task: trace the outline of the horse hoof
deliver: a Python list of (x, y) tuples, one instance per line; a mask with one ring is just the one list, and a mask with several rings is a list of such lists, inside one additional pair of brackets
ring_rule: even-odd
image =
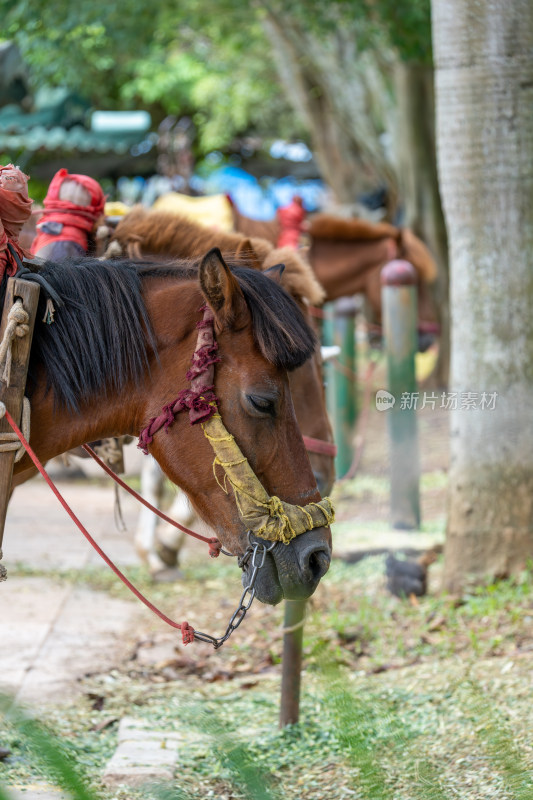
[(180, 569), (176, 568), (165, 568), (167, 569), (162, 569), (155, 572), (151, 575), (152, 580), (156, 583), (170, 583), (182, 580), (184, 579), (184, 575)]
[(156, 548), (157, 554), (163, 563), (167, 566), (173, 568), (177, 566), (178, 552), (162, 543), (158, 541)]

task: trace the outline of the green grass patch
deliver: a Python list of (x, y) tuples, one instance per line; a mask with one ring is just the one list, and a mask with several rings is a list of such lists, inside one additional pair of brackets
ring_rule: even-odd
[[(4, 724), (10, 732), (8, 742), (14, 751), (13, 765), (0, 764), (0, 785), (21, 781), (21, 762), (27, 766), (27, 781), (47, 779), (69, 792), (75, 800), (92, 800), (96, 797), (196, 800), (204, 797), (256, 800), (326, 800), (344, 800), (354, 796), (362, 800), (450, 800), (454, 798), (514, 800), (529, 800), (533, 791), (532, 755), (526, 737), (531, 718), (530, 708), (519, 721), (509, 719), (504, 691), (487, 704), (487, 686), (467, 675), (456, 674), (439, 685), (412, 680), (410, 685), (390, 686), (390, 681), (356, 677), (331, 662), (321, 661), (320, 668), (308, 683), (302, 702), (300, 724), (277, 729), (277, 698), (272, 691), (235, 692), (223, 687), (207, 691), (199, 686), (193, 693), (177, 685), (155, 687), (147, 696), (146, 687), (124, 680), (109, 688), (105, 712), (89, 710), (88, 704), (49, 714), (45, 724), (25, 717), (19, 710), (4, 707)], [(178, 778), (170, 785), (107, 791), (98, 783), (102, 768), (112, 749), (113, 731), (98, 729), (98, 717), (133, 712), (157, 729), (183, 731)]]

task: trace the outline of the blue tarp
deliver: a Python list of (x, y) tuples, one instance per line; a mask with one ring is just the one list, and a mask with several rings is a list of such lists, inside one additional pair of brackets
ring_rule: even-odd
[(309, 212), (317, 210), (323, 203), (326, 191), (325, 185), (319, 180), (298, 180), (291, 175), (277, 180), (266, 176), (259, 180), (239, 167), (225, 166), (211, 172), (207, 177), (195, 175), (191, 181), (192, 188), (204, 194), (228, 193), (240, 212), (256, 220), (270, 220), (275, 216), (277, 209), (290, 203), (294, 195), (300, 195), (303, 199), (305, 209)]

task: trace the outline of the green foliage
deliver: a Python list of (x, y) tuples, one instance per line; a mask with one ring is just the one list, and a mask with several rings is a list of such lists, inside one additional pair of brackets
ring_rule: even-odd
[[(95, 796), (87, 789), (87, 780), (80, 770), (78, 765), (74, 765), (72, 759), (61, 744), (44, 725), (35, 719), (26, 715), (21, 709), (17, 708), (10, 698), (0, 695), (0, 717), (7, 719), (16, 730), (25, 746), (29, 747), (33, 755), (41, 764), (48, 778), (68, 793), (75, 800), (95, 800)], [(6, 800), (6, 796), (2, 793), (0, 788), (0, 800)]]
[(302, 135), (303, 130), (287, 102), (261, 21), (266, 12), (275, 11), (288, 26), (320, 35), (334, 34), (337, 27), (352, 28), (358, 50), (394, 48), (401, 59), (430, 61), (429, 0), (336, 0), (330, 3), (301, 0), (244, 5), (240, 0), (181, 0), (179, 4), (143, 4), (133, 0), (118, 0), (112, 4), (98, 0), (88, 3), (72, 3), (68, 0), (0, 0), (4, 33), (16, 41), (30, 67), (34, 87), (47, 83), (77, 90), (99, 108), (131, 108), (140, 105), (151, 109), (156, 122), (165, 114), (191, 115), (199, 133), (200, 152), (226, 147), (236, 135), (251, 131), (277, 136)]
[(375, 8), (391, 43), (403, 61), (412, 61), (427, 64), (432, 63), (430, 0), (378, 0), (377, 4), (369, 3), (369, 9)]
[(302, 28), (322, 37), (327, 34), (334, 35), (339, 28), (352, 29), (359, 52), (367, 49), (392, 48), (400, 60), (430, 64), (432, 59), (431, 34), (431, 0), (334, 0), (318, 2), (311, 0), (259, 0), (259, 4), (264, 9), (286, 19), (289, 24), (293, 22)]
[(506, 787), (511, 790), (513, 800), (529, 800), (532, 796), (533, 782), (531, 773), (527, 766), (520, 747), (516, 744), (514, 732), (506, 719), (500, 715), (495, 714), (493, 707), (487, 701), (486, 695), (477, 681), (472, 680), (468, 682), (467, 690), (471, 700), (469, 713), (477, 734), (494, 766), (503, 777)]
[(18, 44), (31, 68), (31, 77), (36, 88), (44, 82), (67, 86), (89, 98), (96, 108), (131, 108), (141, 106), (150, 108), (157, 123), (165, 114), (190, 115), (198, 128), (200, 152), (226, 147), (236, 135), (255, 129), (279, 135), (302, 133), (283, 96), (260, 24), (254, 19), (253, 12), (235, 1), (198, 3), (188, 0), (172, 6), (140, 4), (134, 0), (122, 0), (110, 4), (99, 1), (74, 5), (66, 0), (0, 1), (0, 10), (7, 21), (7, 32)]
[(327, 677), (326, 706), (333, 715), (341, 743), (349, 761), (359, 772), (357, 787), (363, 800), (390, 800), (394, 779), (385, 765), (387, 752), (396, 751), (405, 771), (413, 773), (411, 787), (413, 800), (446, 800), (448, 796), (441, 786), (441, 778), (430, 760), (418, 758), (415, 771), (407, 758), (402, 760), (410, 741), (419, 734), (402, 716), (400, 697), (385, 697), (375, 694), (365, 696), (348, 689), (346, 680), (334, 666), (324, 668), (324, 678)]

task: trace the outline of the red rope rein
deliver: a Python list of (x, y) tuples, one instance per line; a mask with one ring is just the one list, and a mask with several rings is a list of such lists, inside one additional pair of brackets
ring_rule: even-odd
[(96, 462), (117, 484), (163, 520), (176, 528), (197, 539), (203, 541), (209, 545), (209, 555), (214, 558), (218, 557), (222, 548), (222, 544), (217, 538), (213, 537), (209, 538), (197, 533), (169, 517), (150, 503), (124, 481), (109, 467), (99, 457), (89, 445), (85, 444), (82, 447)]
[[(106, 554), (89, 533), (72, 510), (47, 473), (43, 466), (9, 413), (6, 408), (5, 418), (18, 438), (37, 469), (45, 480), (65, 510), (86, 539), (110, 568), (139, 600), (169, 626), (181, 630), (183, 643), (188, 644), (194, 640), (194, 630), (187, 621), (177, 622), (171, 619), (161, 611), (153, 604), (139, 591)], [(198, 538), (204, 538), (209, 544), (210, 541), (191, 531)]]

